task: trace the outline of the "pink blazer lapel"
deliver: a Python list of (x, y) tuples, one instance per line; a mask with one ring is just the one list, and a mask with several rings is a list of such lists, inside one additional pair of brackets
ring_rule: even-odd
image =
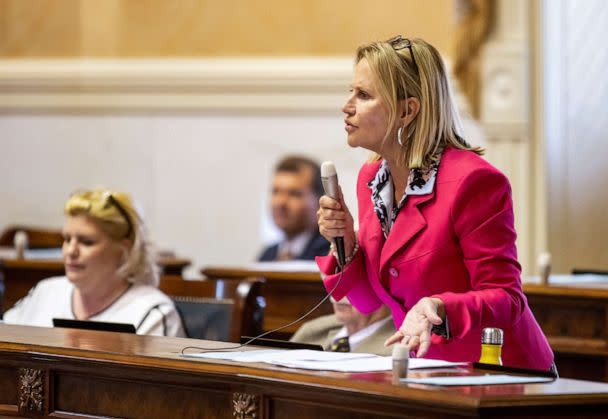
[(426, 195), (412, 195), (407, 197), (406, 203), (400, 211), (381, 251), (380, 260), (380, 270), (382, 270), (386, 264), (399, 250), (403, 248), (422, 230), (426, 227), (427, 222), (418, 206), (430, 200), (434, 197), (434, 191)]

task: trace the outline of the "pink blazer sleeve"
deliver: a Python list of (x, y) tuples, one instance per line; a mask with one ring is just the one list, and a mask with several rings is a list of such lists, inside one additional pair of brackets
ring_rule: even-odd
[(322, 273), (326, 275), (324, 279), (324, 284), (327, 292), (332, 294), (334, 299), (339, 300), (346, 295), (351, 304), (361, 312), (367, 314), (379, 309), (382, 304), (381, 300), (377, 297), (369, 282), (366, 278), (367, 277), (364, 257), (361, 249), (346, 267), (340, 280), (340, 273), (334, 275), (337, 265), (337, 263), (333, 255), (316, 257), (316, 261)]
[(518, 322), (526, 307), (526, 300), (522, 290), (520, 276), (521, 269), (517, 259), (515, 243), (516, 236), (510, 186), (506, 177), (497, 171), (485, 167), (472, 172), (461, 180), (450, 213), (454, 231), (460, 242), (466, 268), (469, 273), (472, 290), (465, 293), (446, 292), (434, 295), (444, 301), (452, 336), (456, 338), (464, 336), (473, 328), (477, 328), (482, 324), (490, 324), (500, 328), (510, 328)]

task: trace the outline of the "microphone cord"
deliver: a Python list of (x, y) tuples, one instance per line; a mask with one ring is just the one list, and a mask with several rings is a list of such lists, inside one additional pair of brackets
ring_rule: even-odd
[(264, 332), (261, 334), (250, 339), (243, 343), (232, 346), (226, 346), (213, 348), (198, 346), (187, 346), (181, 349), (181, 354), (184, 355), (187, 350), (198, 350), (198, 353), (202, 353), (218, 351), (234, 350), (242, 348), (247, 346), (256, 340), (275, 332), (282, 330), (300, 322), (316, 310), (329, 298), (330, 298), (341, 282), (343, 274), (343, 270), (341, 270), (337, 281), (335, 285), (329, 293), (307, 312), (303, 315), (289, 323), (269, 331)]

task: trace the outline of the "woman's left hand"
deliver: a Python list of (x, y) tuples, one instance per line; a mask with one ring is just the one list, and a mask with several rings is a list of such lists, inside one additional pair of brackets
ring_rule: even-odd
[(441, 325), (445, 316), (445, 309), (443, 301), (438, 298), (423, 297), (408, 312), (401, 326), (397, 332), (386, 340), (385, 345), (386, 346), (399, 342), (407, 346), (409, 351), (417, 350), (416, 357), (421, 358), (427, 353), (431, 343), (431, 330), (433, 325)]

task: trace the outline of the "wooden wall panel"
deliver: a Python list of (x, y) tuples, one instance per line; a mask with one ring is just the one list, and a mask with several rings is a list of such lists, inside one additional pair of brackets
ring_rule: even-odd
[(160, 0), (54, 0), (0, 0), (0, 57), (42, 57), (87, 56), (115, 57), (186, 56), (316, 56), (351, 55), (358, 44), (376, 39), (383, 39), (398, 33), (425, 38), (447, 55), (451, 55), (452, 0), (379, 0), (371, 2), (366, 0), (289, 0), (266, 0), (253, 2), (246, 0), (183, 0), (179, 2)]
[(10, 0), (0, 0), (0, 56), (10, 57), (55, 56), (74, 56), (80, 53), (80, 34), (79, 30), (80, 0), (63, 0), (59, 1), (47, 0), (26, 1)]
[(90, 415), (102, 417), (112, 416), (117, 417), (166, 418), (196, 418), (203, 417), (211, 419), (227, 417), (226, 407), (231, 405), (230, 393), (224, 388), (216, 389), (175, 385), (166, 387), (151, 383), (143, 379), (139, 383), (130, 379), (118, 380), (113, 378), (105, 380), (101, 379), (91, 380), (90, 375), (80, 375), (57, 373), (55, 377), (54, 390), (53, 410), (78, 414), (85, 412)]
[(15, 384), (17, 380), (17, 369), (8, 367), (0, 367), (0, 405), (17, 405), (17, 392)]

